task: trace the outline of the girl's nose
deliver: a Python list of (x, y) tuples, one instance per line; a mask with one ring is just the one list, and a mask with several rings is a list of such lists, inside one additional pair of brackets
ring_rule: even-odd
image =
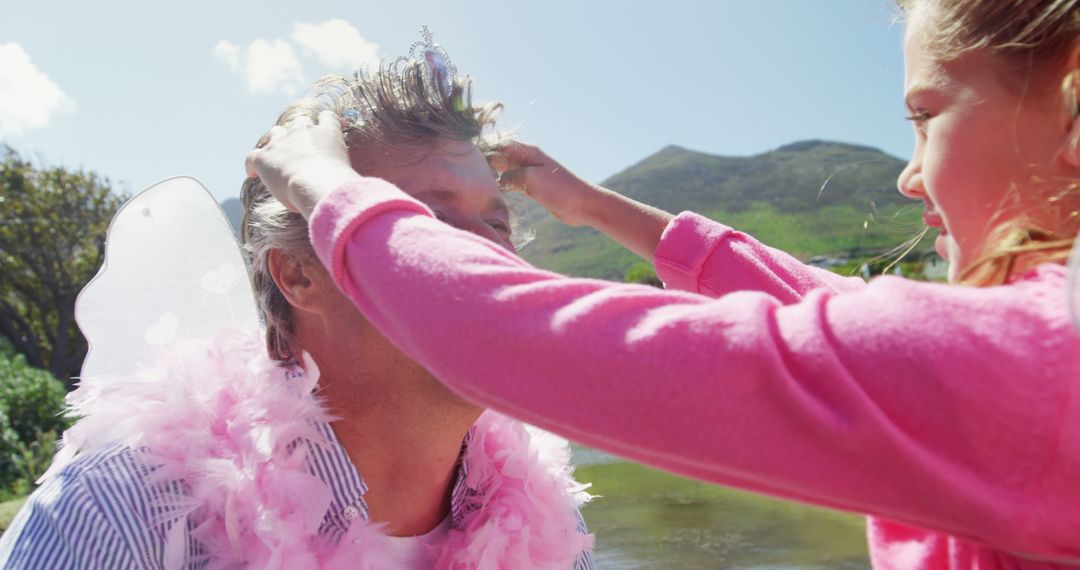
[(916, 157), (913, 157), (908, 163), (899, 176), (897, 182), (898, 189), (900, 193), (909, 198), (918, 199), (925, 194), (922, 184), (921, 167)]

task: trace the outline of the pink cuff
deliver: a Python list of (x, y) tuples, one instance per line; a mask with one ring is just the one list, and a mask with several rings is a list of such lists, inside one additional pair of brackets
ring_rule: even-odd
[(698, 214), (686, 211), (681, 213), (672, 220), (664, 230), (654, 255), (654, 264), (658, 276), (665, 284), (668, 289), (696, 292), (700, 292), (698, 282), (704, 263), (718, 245), (732, 234), (735, 230)]
[(366, 177), (357, 182), (346, 184), (336, 189), (317, 203), (309, 220), (310, 239), (317, 256), (330, 271), (336, 283), (341, 284), (345, 268), (345, 247), (352, 235), (360, 225), (381, 213), (389, 211), (409, 211), (428, 216), (433, 215), (430, 209), (385, 180)]

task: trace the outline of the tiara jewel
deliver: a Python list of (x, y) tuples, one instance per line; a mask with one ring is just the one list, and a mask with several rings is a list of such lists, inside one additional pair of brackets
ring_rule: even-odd
[(422, 61), (425, 65), (425, 79), (429, 86), (445, 96), (451, 95), (452, 86), (457, 74), (457, 69), (451, 61), (449, 55), (441, 45), (434, 43), (433, 34), (425, 24), (421, 29), (422, 39), (415, 42), (410, 46), (408, 61)]

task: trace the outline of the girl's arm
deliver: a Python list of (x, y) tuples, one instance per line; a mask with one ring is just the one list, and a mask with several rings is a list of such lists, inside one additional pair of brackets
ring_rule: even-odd
[[(693, 294), (559, 276), (536, 269), (493, 243), (433, 220), (424, 207), (382, 180), (364, 179), (340, 188), (322, 200), (310, 220), (314, 247), (343, 290), (384, 334), (446, 384), (467, 398), (593, 446), (692, 477), (882, 517), (1042, 556), (1077, 555), (1074, 532), (1080, 522), (1080, 505), (1072, 475), (1080, 466), (1080, 410), (1071, 409), (1072, 382), (1080, 376), (1080, 340), (1070, 331), (1064, 300), (1064, 272), (1055, 269), (1007, 288), (973, 289), (882, 278), (858, 292), (840, 295), (820, 288), (789, 304), (771, 295), (746, 290), (715, 299)], [(672, 227), (664, 238), (685, 242), (687, 252), (672, 259), (689, 276), (698, 263), (737, 267), (754, 257), (734, 245), (746, 240), (733, 234), (683, 233), (688, 227)]]
[(805, 264), (785, 252), (766, 246), (748, 235), (694, 213), (684, 212), (671, 221), (656, 249), (654, 263), (658, 277), (664, 282), (667, 288), (693, 292), (715, 297), (739, 291), (755, 291), (769, 294), (785, 304), (799, 301), (808, 293), (816, 289), (825, 289), (837, 293), (858, 291), (867, 285), (859, 277), (843, 277), (830, 271)]
[[(493, 167), (502, 174), (500, 180), (505, 186), (530, 196), (564, 224), (575, 226), (590, 226), (655, 265), (658, 275), (668, 288), (692, 291), (715, 296), (738, 290), (756, 290), (775, 294), (786, 302), (796, 300), (812, 289), (825, 286), (837, 292), (860, 288), (864, 283), (860, 278), (845, 278), (826, 270), (806, 265), (786, 253), (768, 247), (745, 235), (698, 215), (687, 213), (676, 216), (608, 189), (582, 180), (535, 146), (511, 141), (491, 161)], [(674, 222), (675, 226), (692, 226), (694, 231), (712, 235), (713, 239), (726, 241), (732, 256), (709, 260), (702, 255), (691, 266), (682, 266), (673, 254), (689, 245), (675, 240), (660, 239)]]
[[(349, 169), (327, 168), (325, 154), (348, 165), (336, 117), (326, 112), (318, 125), (298, 121), (286, 136), (249, 155), (249, 164), (281, 201), (309, 215), (313, 245), (339, 285), (373, 324), (400, 348), (462, 396), (596, 447), (700, 479), (883, 517), (1036, 556), (1080, 558), (1074, 532), (1080, 525), (1080, 502), (1074, 478), (1080, 467), (1080, 400), (1072, 392), (1080, 373), (1080, 338), (1072, 331), (1066, 305), (1064, 267), (1048, 266), (1009, 286), (975, 289), (882, 278), (859, 291), (841, 295), (824, 287), (804, 294), (796, 303), (757, 291), (739, 291), (715, 299), (695, 294), (561, 276), (538, 270), (490, 241), (439, 223), (423, 205), (382, 180), (361, 178)], [(766, 256), (755, 261), (752, 242), (714, 226), (673, 223), (662, 240), (680, 244), (667, 259), (692, 281), (699, 267), (714, 266), (731, 273), (753, 260), (763, 273), (785, 274)], [(340, 146), (328, 150), (319, 146), (330, 137)], [(326, 180), (340, 176), (336, 191)]]

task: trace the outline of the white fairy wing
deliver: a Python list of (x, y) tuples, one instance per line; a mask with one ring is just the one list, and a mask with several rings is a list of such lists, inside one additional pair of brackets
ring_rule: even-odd
[(82, 368), (81, 385), (86, 386), (110, 377), (129, 376), (141, 365), (148, 364), (153, 353), (181, 339), (209, 338), (226, 327), (249, 329), (258, 327), (259, 321), (244, 259), (228, 221), (214, 198), (199, 182), (186, 176), (161, 181), (138, 194), (119, 209), (109, 228), (105, 248), (105, 262), (98, 274), (81, 292), (75, 306), (76, 319), (90, 346)]
[[(138, 371), (154, 364), (155, 358), (181, 340), (214, 338), (225, 329), (255, 330), (260, 324), (243, 256), (227, 220), (216, 201), (197, 180), (179, 176), (151, 186), (121, 206), (111, 223), (106, 237), (104, 263), (96, 276), (83, 288), (76, 301), (75, 318), (89, 344), (77, 389), (66, 398), (75, 415), (84, 417), (92, 407), (130, 405), (130, 398), (109, 398), (117, 391), (131, 390), (137, 381), (154, 383), (155, 378), (140, 378)], [(58, 473), (84, 447), (129, 437), (134, 416), (110, 410), (112, 421), (93, 421), (88, 415), (64, 433), (62, 446), (40, 483)]]
[(1068, 292), (1068, 303), (1073, 324), (1079, 335), (1080, 333), (1080, 235), (1078, 235), (1069, 259), (1069, 270), (1067, 290)]

